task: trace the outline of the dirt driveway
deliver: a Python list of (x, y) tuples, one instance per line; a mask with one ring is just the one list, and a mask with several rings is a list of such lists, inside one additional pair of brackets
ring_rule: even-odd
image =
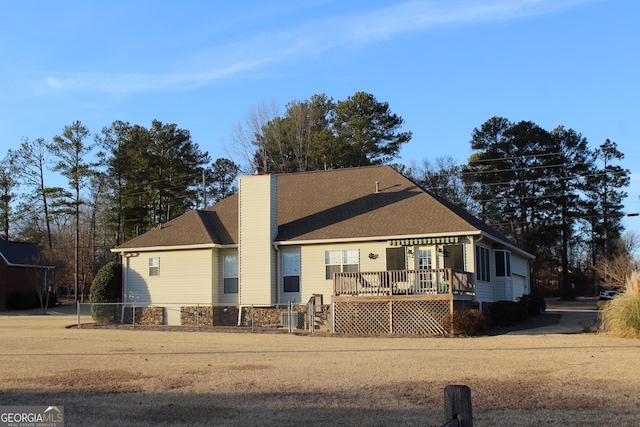
[(439, 426), (442, 422), (442, 391), (447, 384), (466, 384), (472, 388), (475, 426), (597, 425), (640, 426), (640, 341), (582, 332), (582, 326), (563, 314), (582, 307), (565, 307), (558, 328), (566, 321), (571, 331), (547, 329), (520, 331), (475, 338), (403, 338), (378, 337), (354, 338), (282, 334), (253, 334), (66, 328), (75, 322), (74, 314), (30, 315), (0, 315), (0, 399), (3, 405), (64, 405), (67, 426), (173, 426), (308, 425)]

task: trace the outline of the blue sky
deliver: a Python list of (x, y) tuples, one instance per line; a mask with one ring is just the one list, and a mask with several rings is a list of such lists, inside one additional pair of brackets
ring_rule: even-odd
[[(471, 155), (469, 140), (474, 129), (496, 114), (514, 121), (530, 120), (550, 131), (559, 125), (577, 130), (595, 147), (610, 138), (626, 156), (622, 164), (632, 172), (632, 183), (625, 205), (626, 212), (639, 212), (640, 103), (640, 2), (629, 0), (509, 0), (353, 1), (243, 1), (233, 2), (149, 0), (123, 1), (14, 1), (4, 2), (0, 22), (0, 156), (19, 145), (23, 137), (52, 139), (68, 125), (80, 119), (94, 134), (117, 119), (147, 126), (155, 119), (190, 130), (193, 141), (214, 158), (232, 156), (228, 149), (233, 129), (257, 105), (276, 101), (283, 111), (288, 101), (305, 99), (322, 92), (339, 101), (361, 90), (372, 94), (405, 119), (405, 129), (413, 132), (413, 140), (402, 149), (400, 163), (449, 156), (462, 163)], [(624, 219), (628, 229), (640, 230), (640, 217)]]

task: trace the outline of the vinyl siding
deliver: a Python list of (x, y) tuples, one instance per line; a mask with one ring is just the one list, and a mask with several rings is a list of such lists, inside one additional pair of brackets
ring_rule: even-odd
[(260, 305), (270, 305), (275, 303), (275, 284), (276, 256), (272, 244), (277, 233), (277, 178), (272, 175), (241, 176), (239, 185), (239, 303), (245, 305), (251, 304)]
[[(476, 296), (476, 300), (480, 302), (494, 302), (499, 294), (504, 291), (501, 289), (496, 289), (495, 280), (495, 259), (492, 255), (491, 246), (481, 243), (472, 244), (470, 250), (471, 254), (470, 254), (467, 262), (471, 262), (471, 268), (468, 270), (473, 273), (472, 278), (475, 282)], [(489, 266), (491, 277), (490, 275), (491, 282), (479, 281), (476, 277), (476, 271), (477, 269), (475, 253), (475, 246), (479, 246), (489, 250), (490, 266)]]
[[(313, 294), (323, 294), (323, 303), (327, 304), (331, 303), (331, 297), (333, 294), (333, 280), (326, 280), (325, 257), (325, 251), (330, 250), (338, 250), (359, 249), (359, 267), (360, 271), (386, 271), (385, 249), (388, 243), (386, 242), (360, 242), (303, 246), (301, 249), (301, 302), (305, 302), (309, 300)], [(374, 259), (369, 258), (369, 252), (378, 256)]]
[[(136, 304), (155, 305), (164, 305), (174, 303), (183, 304), (212, 304), (212, 282), (213, 258), (211, 249), (202, 249), (200, 250), (182, 250), (170, 251), (142, 252), (137, 256), (126, 258), (127, 262), (125, 299)], [(160, 258), (160, 272), (158, 276), (149, 276), (149, 258)]]

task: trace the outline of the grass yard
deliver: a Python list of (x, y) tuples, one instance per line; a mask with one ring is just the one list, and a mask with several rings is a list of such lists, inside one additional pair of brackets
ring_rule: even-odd
[(532, 335), (518, 333), (472, 338), (356, 338), (278, 334), (250, 334), (109, 329), (80, 329), (64, 327), (75, 322), (74, 316), (0, 316), (0, 405), (64, 405), (67, 426), (248, 426), (252, 425), (371, 426), (441, 426), (444, 387), (450, 383), (471, 386), (475, 426), (640, 426), (640, 341), (591, 333)]

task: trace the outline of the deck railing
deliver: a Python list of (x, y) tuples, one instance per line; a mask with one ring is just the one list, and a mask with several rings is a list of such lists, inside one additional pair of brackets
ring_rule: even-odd
[(335, 296), (377, 296), (400, 295), (425, 295), (458, 294), (472, 295), (474, 292), (471, 273), (450, 269), (430, 269), (428, 270), (403, 270), (368, 272), (345, 272), (335, 273), (333, 283)]

